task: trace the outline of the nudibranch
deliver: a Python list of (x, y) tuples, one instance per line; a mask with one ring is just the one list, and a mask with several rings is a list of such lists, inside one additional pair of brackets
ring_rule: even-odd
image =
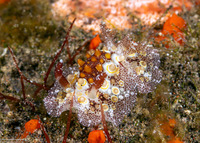
[(153, 46), (142, 42), (141, 44), (134, 42), (127, 36), (121, 41), (117, 43), (114, 42), (112, 34), (110, 30), (106, 28), (102, 23), (101, 27), (104, 44), (102, 49), (91, 50), (86, 53), (86, 60), (77, 59), (77, 64), (72, 67), (62, 68), (62, 61), (57, 65), (58, 69), (55, 73), (56, 81), (53, 87), (49, 90), (48, 95), (43, 101), (48, 113), (49, 114), (56, 117), (60, 115), (63, 111), (69, 110), (71, 101), (73, 98), (73, 106), (77, 112), (79, 122), (85, 126), (93, 126), (98, 125), (101, 121), (101, 107), (103, 108), (106, 121), (112, 122), (115, 125), (119, 125), (123, 119), (124, 115), (130, 113), (136, 99), (136, 95), (139, 93), (147, 93), (152, 91), (161, 80), (161, 72), (159, 69), (160, 60), (158, 52)]

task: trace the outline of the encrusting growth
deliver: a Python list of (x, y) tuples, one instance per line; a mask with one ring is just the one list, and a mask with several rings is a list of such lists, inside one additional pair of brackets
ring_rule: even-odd
[[(77, 111), (79, 122), (85, 126), (93, 126), (98, 125), (101, 121), (102, 116), (101, 111), (101, 106), (105, 116), (105, 120), (111, 122), (115, 125), (119, 125), (123, 119), (124, 115), (129, 113), (134, 105), (137, 93), (147, 93), (152, 91), (161, 80), (161, 72), (159, 68), (160, 61), (158, 52), (153, 47), (153, 46), (146, 43), (138, 43), (134, 42), (127, 36), (121, 41), (115, 43), (112, 37), (110, 30), (106, 28), (103, 23), (101, 27), (104, 45), (103, 50), (93, 49), (86, 53), (86, 60), (77, 59), (78, 66), (75, 65), (71, 67), (64, 68), (60, 65), (58, 70), (56, 70), (55, 75), (61, 75), (56, 77), (56, 81), (53, 87), (49, 90), (48, 95), (44, 100), (44, 104), (49, 114), (58, 117), (62, 112), (70, 109), (70, 103), (73, 99), (73, 106)], [(60, 81), (66, 81), (64, 83)]]

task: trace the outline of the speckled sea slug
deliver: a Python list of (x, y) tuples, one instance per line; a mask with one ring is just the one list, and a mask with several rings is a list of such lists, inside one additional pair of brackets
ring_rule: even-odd
[[(43, 101), (49, 115), (58, 117), (64, 111), (69, 110), (71, 101), (73, 98), (73, 107), (76, 109), (79, 121), (85, 126), (93, 126), (98, 125), (101, 121), (101, 104), (104, 111), (106, 121), (112, 122), (115, 125), (119, 125), (123, 119), (124, 115), (129, 113), (134, 105), (137, 93), (147, 93), (152, 91), (161, 80), (161, 73), (159, 70), (160, 61), (158, 52), (152, 46), (145, 43), (141, 43), (139, 44), (130, 40), (127, 35), (122, 41), (115, 43), (113, 39), (113, 35), (109, 29), (107, 29), (102, 23), (101, 27), (104, 45), (102, 50), (97, 49), (88, 51), (85, 61), (78, 59), (77, 64), (72, 67), (62, 68), (58, 69), (56, 73), (61, 73), (55, 78), (57, 79), (53, 87), (49, 90), (48, 95)], [(56, 65), (61, 67), (62, 63)]]

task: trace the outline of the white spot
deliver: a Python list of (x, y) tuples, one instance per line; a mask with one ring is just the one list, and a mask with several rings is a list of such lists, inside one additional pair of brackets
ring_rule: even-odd
[(122, 94), (121, 96), (120, 94), (119, 99), (121, 99), (122, 101), (123, 97)]
[(129, 97), (129, 94), (125, 94), (125, 97)]
[(60, 91), (56, 89), (55, 92), (56, 93), (58, 93)]

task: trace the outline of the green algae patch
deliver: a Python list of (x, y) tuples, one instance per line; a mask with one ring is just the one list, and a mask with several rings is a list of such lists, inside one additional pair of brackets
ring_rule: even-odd
[(50, 12), (50, 5), (48, 1), (46, 0), (43, 1), (35, 0), (26, 1), (22, 0), (13, 0), (8, 3), (8, 4), (1, 7), (0, 8), (0, 25), (1, 29), (0, 36), (1, 46), (8, 45), (25, 45), (28, 47), (34, 48), (35, 47), (44, 49), (48, 48), (52, 41), (57, 40), (59, 35), (58, 30), (56, 23), (52, 20), (52, 16)]

